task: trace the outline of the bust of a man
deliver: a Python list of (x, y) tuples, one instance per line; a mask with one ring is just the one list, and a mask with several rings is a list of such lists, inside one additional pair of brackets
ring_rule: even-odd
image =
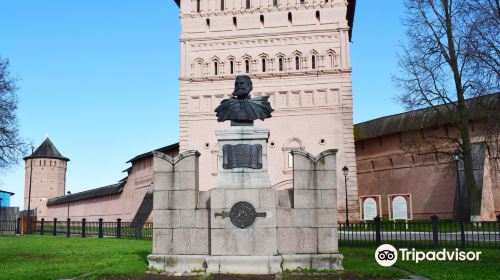
[(260, 96), (255, 98), (251, 98), (250, 93), (253, 90), (251, 78), (245, 75), (240, 75), (236, 77), (235, 84), (235, 88), (233, 94), (234, 97), (223, 100), (219, 106), (215, 110), (219, 123), (227, 120), (231, 120), (231, 126), (253, 125), (253, 121), (257, 119), (263, 120), (271, 117), (271, 113), (273, 110), (268, 100), (269, 96)]

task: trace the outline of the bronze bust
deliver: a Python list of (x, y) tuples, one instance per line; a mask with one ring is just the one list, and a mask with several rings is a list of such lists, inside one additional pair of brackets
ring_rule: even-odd
[(218, 122), (223, 122), (227, 120), (231, 120), (231, 126), (244, 126), (253, 125), (253, 121), (257, 119), (263, 120), (271, 117), (271, 113), (273, 110), (268, 100), (269, 96), (260, 96), (255, 98), (251, 98), (250, 93), (253, 90), (251, 78), (245, 75), (240, 75), (236, 77), (235, 84), (235, 88), (233, 94), (234, 97), (223, 100), (215, 110)]

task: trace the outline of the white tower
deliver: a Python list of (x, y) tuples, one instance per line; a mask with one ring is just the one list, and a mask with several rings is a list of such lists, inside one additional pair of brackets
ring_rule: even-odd
[(213, 189), (218, 171), (215, 129), (229, 126), (229, 122), (217, 123), (214, 110), (221, 100), (231, 96), (236, 75), (246, 74), (252, 77), (254, 91), (251, 96), (268, 95), (274, 110), (273, 117), (264, 122), (256, 121), (254, 125), (269, 127), (271, 132), (268, 145), (269, 173), (272, 186), (279, 189), (292, 187), (292, 163), (290, 151), (294, 149), (302, 149), (314, 154), (329, 149), (337, 149), (338, 177), (337, 176), (339, 218), (344, 219), (345, 200), (344, 181), (341, 171), (345, 164), (349, 169), (348, 191), (349, 211), (352, 220), (359, 219), (358, 200), (352, 119), (352, 96), (351, 67), (349, 57), (349, 44), (354, 14), (355, 0), (180, 0), (180, 16), (182, 24), (181, 46), (180, 95), (180, 152), (196, 148), (200, 153), (200, 189)]

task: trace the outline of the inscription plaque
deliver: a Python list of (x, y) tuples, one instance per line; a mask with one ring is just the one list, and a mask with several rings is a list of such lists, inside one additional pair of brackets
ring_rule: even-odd
[(370, 221), (374, 219), (377, 215), (377, 203), (375, 199), (370, 197), (368, 198), (366, 198), (363, 203), (363, 218), (365, 221), (370, 220)]
[(243, 168), (262, 169), (262, 144), (241, 144), (231, 145), (227, 144), (223, 146), (223, 169)]
[(394, 196), (392, 203), (393, 219), (402, 219), (407, 220), (408, 218), (408, 210), (407, 201), (405, 197), (401, 196), (396, 196), (395, 198)]

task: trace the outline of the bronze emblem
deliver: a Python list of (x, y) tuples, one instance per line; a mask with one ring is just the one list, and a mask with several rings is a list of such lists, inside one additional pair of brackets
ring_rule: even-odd
[(246, 228), (252, 225), (256, 217), (266, 217), (266, 212), (258, 213), (255, 210), (252, 204), (244, 201), (240, 201), (233, 205), (230, 211), (229, 216), (232, 223), (237, 227), (242, 228)]

